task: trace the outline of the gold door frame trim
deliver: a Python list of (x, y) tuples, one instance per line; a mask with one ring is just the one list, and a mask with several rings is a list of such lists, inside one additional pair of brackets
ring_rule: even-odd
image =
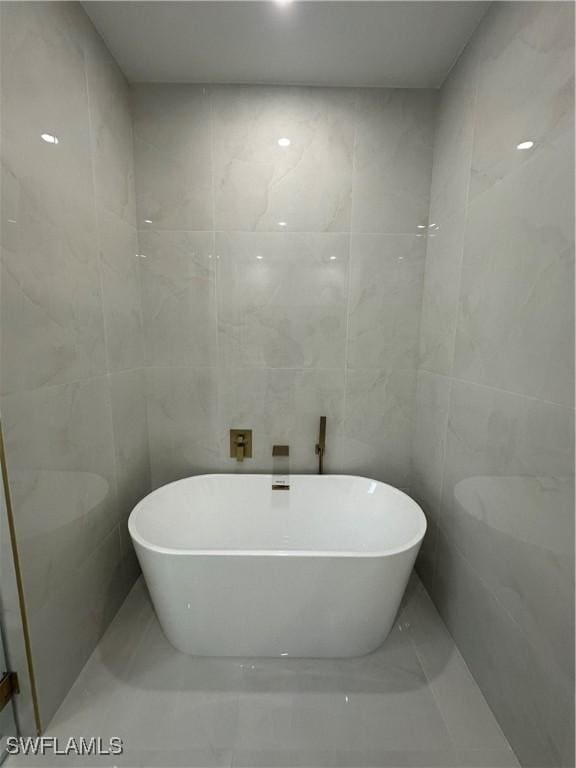
[(32, 698), (34, 717), (38, 735), (42, 733), (41, 722), (38, 701), (37, 688), (33, 662), (28, 621), (21, 573), (20, 564), (9, 484), (5, 450), (1, 418), (0, 421), (0, 461), (2, 478), (8, 522), (11, 546), (16, 578), (19, 605), (23, 630), (25, 650)]

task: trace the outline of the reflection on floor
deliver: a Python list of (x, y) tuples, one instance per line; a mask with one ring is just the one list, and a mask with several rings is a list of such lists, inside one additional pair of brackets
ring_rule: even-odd
[(119, 757), (80, 759), (76, 757), (11, 758), (8, 765), (192, 766), (367, 766), (489, 768), (519, 765), (422, 585), (415, 577), (410, 585), (394, 629), (382, 647), (367, 657), (346, 660), (201, 658), (185, 656), (172, 648), (162, 633), (141, 579), (136, 585), (47, 730), (47, 734), (65, 740), (72, 736), (122, 737), (126, 751)]

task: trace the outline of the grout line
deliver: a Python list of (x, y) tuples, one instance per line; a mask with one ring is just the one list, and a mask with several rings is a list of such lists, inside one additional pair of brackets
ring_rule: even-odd
[(72, 386), (106, 378), (110, 376), (118, 376), (137, 371), (145, 371), (149, 366), (142, 365), (134, 368), (124, 369), (116, 371), (103, 371), (92, 375), (60, 382), (42, 384), (34, 387), (24, 388), (3, 393), (0, 396), (2, 400), (19, 395), (26, 395), (45, 390), (55, 389), (59, 387)]
[[(419, 377), (419, 363), (421, 356), (422, 317), (423, 313), (426, 278), (429, 262), (429, 249), (432, 242), (427, 230), (423, 238), (424, 250), (423, 267), (421, 277), (420, 295), (418, 306), (418, 315), (414, 362), (414, 386), (411, 400), (412, 406), (411, 423), (409, 427), (408, 446), (408, 465), (407, 469), (409, 481), (413, 485), (416, 476), (413, 448), (416, 436), (418, 408), (417, 404)], [(433, 119), (433, 135), (430, 150), (429, 182), (428, 189), (427, 223), (430, 222), (432, 195), (432, 187), (436, 146), (435, 141), (439, 119), (440, 105), (439, 92), (434, 96), (432, 113)], [(433, 554), (433, 563), (436, 561)]]
[(340, 83), (336, 85), (330, 83), (295, 81), (268, 81), (263, 82), (226, 80), (213, 80), (209, 82), (202, 80), (129, 80), (129, 85), (133, 87), (184, 87), (188, 86), (196, 88), (205, 87), (215, 91), (231, 88), (252, 89), (273, 89), (328, 90), (401, 91), (409, 90), (420, 91), (438, 91), (442, 86), (442, 82), (437, 85), (432, 84), (417, 88), (411, 83), (396, 85), (361, 83)]
[[(130, 368), (99, 372), (85, 377), (44, 384), (5, 392), (0, 395), (1, 399), (10, 398), (14, 396), (30, 394), (38, 391), (84, 383), (104, 378), (108, 376), (119, 376), (137, 371), (146, 371), (152, 369), (187, 368), (194, 369), (215, 369), (225, 367), (221, 363), (209, 364), (190, 364), (180, 365), (168, 364), (164, 365), (151, 363)], [(445, 379), (454, 383), (460, 383), (506, 395), (523, 399), (572, 412), (575, 409), (573, 405), (548, 400), (534, 396), (500, 388), (466, 379), (452, 376), (425, 368), (418, 368), (415, 373), (423, 373)], [(235, 365), (230, 367), (239, 370), (320, 371), (338, 371), (342, 368), (338, 366), (305, 367), (291, 366), (282, 367), (258, 365)], [(384, 366), (349, 366), (347, 370), (370, 371), (385, 370)]]
[(417, 232), (389, 232), (342, 230), (305, 230), (249, 229), (218, 229), (188, 228), (184, 227), (176, 228), (164, 228), (156, 226), (142, 227), (140, 221), (137, 227), (139, 232), (154, 232), (160, 234), (164, 232), (213, 233), (217, 234), (238, 235), (251, 235), (256, 236), (260, 235), (299, 236), (307, 235), (322, 236), (345, 236), (401, 237), (412, 237), (428, 239), (429, 235)]
[(459, 250), (459, 262), (457, 272), (457, 293), (458, 299), (451, 343), (450, 375), (453, 376), (456, 357), (456, 346), (462, 311), (462, 289), (464, 266), (464, 253), (468, 230), (469, 201), (475, 140), (476, 136), (476, 112), (478, 89), (478, 82), (477, 61), (475, 60), (472, 70), (474, 78), (472, 100), (470, 107), (472, 124), (470, 137), (469, 154), (467, 162), (467, 177), (463, 205), (463, 213), (464, 219)]
[[(95, 148), (96, 144), (93, 120), (93, 97), (88, 70), (90, 65), (89, 58), (83, 50), (84, 74), (84, 79), (86, 90), (90, 161), (93, 199), (98, 271), (100, 288), (100, 307), (104, 337), (105, 368), (106, 372), (103, 377), (106, 383), (104, 394), (109, 422), (109, 448), (112, 465), (112, 501), (115, 513), (114, 517), (117, 527), (119, 512), (119, 487), (116, 434), (114, 425), (112, 391), (110, 376), (109, 330), (105, 308), (104, 271), (102, 252), (102, 239), (101, 234), (102, 218), (98, 202), (95, 163)], [(106, 532), (92, 551), (96, 551), (108, 538), (110, 532)], [(118, 535), (118, 545), (119, 563), (123, 562), (121, 543)]]
[[(143, 385), (144, 411), (144, 425), (146, 434), (147, 484), (147, 493), (153, 489), (152, 461), (152, 451), (151, 436), (149, 423), (148, 370), (150, 355), (148, 329), (148, 319), (145, 284), (146, 276), (143, 260), (138, 257), (138, 280), (142, 343), (143, 365), (135, 370), (142, 371)], [(140, 228), (140, 211), (138, 194), (139, 176), (137, 172), (136, 151), (136, 144), (139, 138), (135, 129), (135, 93), (130, 83), (128, 83), (128, 104), (130, 119), (131, 157), (132, 161), (134, 210), (137, 250), (138, 254), (142, 253), (141, 235), (149, 230)]]
[[(353, 236), (351, 230), (348, 236), (348, 250), (347, 283), (345, 317), (345, 338), (342, 403), (342, 416), (340, 430), (340, 437), (345, 440), (347, 414), (348, 410), (349, 362), (350, 340), (350, 316), (352, 281), (352, 261), (353, 257), (352, 240)], [(355, 112), (352, 148), (351, 187), (350, 222), (354, 221), (355, 210), (354, 199), (354, 181), (356, 177), (357, 166), (358, 121), (357, 117), (358, 109), (358, 95), (354, 94), (356, 106)], [(336, 462), (337, 468), (344, 469), (344, 458), (342, 454), (338, 458), (341, 463)], [(341, 453), (344, 443), (338, 447)]]
[(216, 379), (216, 433), (217, 463), (226, 457), (222, 448), (225, 444), (225, 433), (219, 434), (221, 427), (224, 433), (223, 414), (225, 410), (222, 403), (223, 395), (223, 379), (222, 370), (224, 366), (221, 354), (220, 333), (220, 310), (221, 275), (220, 262), (217, 252), (216, 205), (215, 172), (215, 134), (214, 103), (211, 89), (205, 87), (204, 92), (208, 100), (208, 112), (210, 139), (210, 174), (211, 196), (212, 228), (213, 274), (214, 274), (212, 287), (213, 293), (213, 306), (215, 357), (215, 366), (218, 372)]
[(435, 586), (437, 576), (440, 527), (440, 522), (442, 518), (442, 514), (446, 473), (446, 460), (448, 436), (450, 419), (450, 413), (452, 401), (453, 381), (449, 379), (448, 388), (448, 393), (445, 422), (443, 430), (442, 448), (441, 471), (440, 483), (438, 501), (438, 508), (436, 511), (436, 519), (435, 523), (436, 533), (433, 549), (434, 554), (432, 566), (432, 586)]
[[(439, 562), (438, 554), (439, 550), (440, 522), (443, 516), (443, 505), (445, 489), (447, 448), (454, 381), (450, 376), (448, 384), (448, 391), (445, 420), (443, 428), (442, 449), (442, 456), (440, 466), (440, 478), (439, 495), (437, 501), (438, 507), (435, 511), (435, 536), (432, 547), (432, 587), (434, 588), (437, 581)], [(477, 83), (475, 77), (472, 111), (472, 131), (469, 153), (467, 179), (464, 203), (464, 211), (465, 221), (461, 236), (457, 282), (458, 280), (457, 293), (458, 298), (451, 344), (451, 352), (450, 373), (453, 372), (455, 356), (456, 341), (460, 315), (462, 276), (464, 256), (464, 246), (466, 233), (467, 206), (469, 193), (474, 140), (475, 118), (475, 103), (477, 88)], [(440, 117), (441, 101), (436, 115), (437, 125)], [(451, 69), (458, 65), (456, 61)], [(427, 244), (427, 261), (429, 248)], [(433, 203), (430, 199), (430, 209)]]
[(92, 103), (91, 90), (88, 75), (88, 63), (85, 52), (82, 50), (84, 80), (86, 91), (88, 124), (89, 144), (90, 164), (92, 184), (93, 216), (95, 228), (96, 252), (100, 291), (100, 309), (104, 338), (104, 348), (106, 372), (110, 372), (109, 338), (109, 334), (104, 306), (105, 302), (102, 257), (101, 219), (96, 191), (95, 152), (95, 140), (92, 113)]
[(574, 410), (574, 404), (563, 403), (549, 400), (533, 395), (529, 395), (515, 391), (506, 389), (460, 377), (454, 376), (423, 368), (419, 368), (420, 372), (446, 379), (452, 382), (488, 390), (497, 393), (528, 400), (534, 402), (570, 411)]

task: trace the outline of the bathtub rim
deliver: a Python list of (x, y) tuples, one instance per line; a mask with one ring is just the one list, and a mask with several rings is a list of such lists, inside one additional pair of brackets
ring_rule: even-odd
[(332, 474), (319, 476), (313, 474), (293, 473), (289, 477), (315, 477), (364, 480), (377, 483), (410, 500), (414, 506), (421, 525), (421, 531), (404, 545), (392, 549), (364, 552), (357, 550), (317, 550), (243, 549), (239, 550), (229, 549), (188, 549), (159, 546), (150, 542), (137, 532), (135, 519), (139, 508), (143, 502), (169, 486), (198, 478), (247, 477), (264, 477), (272, 479), (272, 475), (268, 473), (256, 473), (236, 474), (228, 473), (204, 473), (183, 478), (167, 483), (152, 491), (137, 503), (130, 513), (128, 520), (128, 530), (133, 544), (137, 544), (149, 551), (161, 554), (183, 556), (187, 555), (209, 557), (290, 557), (349, 559), (353, 558), (372, 559), (386, 557), (404, 553), (421, 544), (428, 528), (427, 517), (418, 502), (405, 492), (385, 482), (361, 475)]

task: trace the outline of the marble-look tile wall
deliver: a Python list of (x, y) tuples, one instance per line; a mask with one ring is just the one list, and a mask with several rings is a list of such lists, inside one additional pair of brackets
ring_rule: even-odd
[[(143, 305), (147, 346), (147, 398), (153, 485), (200, 472), (272, 471), (272, 444), (289, 443), (291, 471), (316, 472), (315, 446), (320, 415), (328, 416), (326, 470), (370, 475), (407, 487), (428, 211), (436, 92), (431, 91), (328, 88), (167, 85), (146, 84), (133, 86), (137, 211), (143, 280)], [(235, 427), (253, 428), (255, 457), (240, 464), (229, 458), (228, 430)], [(291, 140), (288, 147), (278, 145), (280, 137)]]
[[(574, 508), (573, 504), (574, 426), (574, 253), (573, 248), (574, 96), (573, 4), (560, 2), (494, 3), (441, 90), (434, 154), (430, 221), (439, 227), (427, 244), (411, 489), (426, 509), (430, 526), (418, 567), (423, 578), (523, 766), (574, 766)], [(522, 141), (534, 141), (533, 149), (517, 150)]]
[[(78, 3), (1, 3), (2, 106), (1, 135), (2, 220), (1, 225), (1, 407), (11, 491), (18, 535), (42, 722), (46, 725), (128, 591), (138, 571), (125, 524), (133, 503), (148, 491), (150, 480), (145, 399), (144, 344), (135, 208), (132, 126), (128, 85)], [(43, 132), (58, 137), (58, 144), (42, 141)]]

